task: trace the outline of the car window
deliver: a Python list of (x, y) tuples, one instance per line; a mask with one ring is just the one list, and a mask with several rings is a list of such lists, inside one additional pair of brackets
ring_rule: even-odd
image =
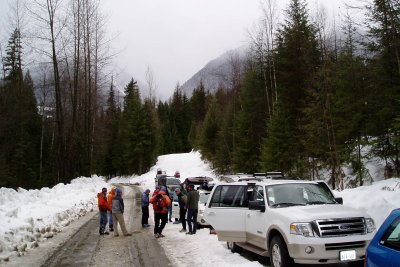
[(210, 207), (244, 207), (245, 205), (245, 199), (244, 195), (246, 188), (246, 186), (239, 186), (223, 185), (219, 185), (215, 190), (210, 203)]
[(398, 217), (390, 226), (384, 235), (380, 242), (381, 245), (400, 251), (400, 217)]
[(307, 205), (330, 204), (335, 204), (336, 202), (330, 192), (328, 191), (322, 186), (318, 184), (310, 183), (290, 183), (286, 184), (272, 185), (267, 187), (268, 205), (274, 207), (284, 207), (298, 205)]
[(180, 183), (181, 183), (179, 179), (173, 178), (168, 178), (167, 181), (167, 185), (180, 185)]

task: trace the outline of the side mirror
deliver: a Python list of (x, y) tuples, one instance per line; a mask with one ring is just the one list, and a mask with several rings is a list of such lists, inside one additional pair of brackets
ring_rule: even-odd
[(249, 201), (249, 205), (248, 205), (250, 210), (259, 210), (261, 212), (265, 212), (265, 205), (264, 201)]
[(342, 197), (338, 197), (334, 199), (336, 200), (335, 201), (340, 204), (343, 204), (343, 198)]

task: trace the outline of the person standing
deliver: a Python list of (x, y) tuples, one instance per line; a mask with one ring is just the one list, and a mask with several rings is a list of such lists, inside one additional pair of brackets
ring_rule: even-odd
[(107, 188), (102, 188), (102, 192), (97, 194), (98, 200), (98, 206), (100, 213), (100, 222), (99, 233), (100, 235), (104, 235), (104, 234), (108, 235), (110, 233), (105, 231), (105, 228), (107, 224), (107, 211), (109, 211), (112, 209), (111, 208), (107, 201)]
[(194, 185), (190, 183), (187, 187), (188, 192), (187, 197), (187, 201), (186, 205), (187, 209), (187, 220), (189, 231), (189, 232), (185, 233), (191, 235), (196, 234), (197, 226), (197, 219), (198, 209), (199, 195), (198, 191), (194, 189)]
[(149, 227), (150, 225), (148, 224), (149, 212), (149, 199), (150, 189), (146, 189), (144, 193), (142, 194), (141, 201), (142, 213), (142, 217), (141, 224), (142, 222), (142, 227)]
[(152, 195), (152, 197), (156, 196), (159, 192), (161, 188), (160, 186), (156, 186), (155, 189), (155, 190)]
[(153, 196), (150, 200), (150, 204), (151, 202), (153, 204), (154, 216), (155, 225), (154, 230), (154, 235), (156, 238), (163, 237), (165, 236), (162, 233), (163, 230), (167, 222), (168, 218), (168, 207), (171, 203), (170, 198), (166, 195), (165, 191), (160, 190), (157, 195)]
[(127, 232), (123, 215), (124, 211), (124, 202), (122, 196), (122, 190), (120, 189), (116, 189), (116, 195), (112, 201), (112, 212), (113, 220), (115, 223), (115, 229), (114, 236), (119, 236), (118, 229), (118, 225), (119, 223), (124, 236), (131, 236), (132, 234)]
[(109, 231), (111, 232), (115, 231), (113, 229), (113, 220), (111, 206), (112, 208), (112, 201), (113, 199), (116, 195), (115, 191), (117, 190), (116, 186), (112, 186), (110, 191), (107, 196), (107, 201), (110, 207), (110, 211), (108, 211), (109, 223)]
[(179, 210), (179, 220), (182, 224), (182, 230), (181, 228), (180, 232), (187, 232), (186, 227), (186, 218), (185, 220), (187, 210), (186, 209), (186, 204), (187, 200), (186, 195), (185, 195), (181, 192), (179, 188), (176, 188), (175, 190), (175, 194), (176, 194), (178, 198)]

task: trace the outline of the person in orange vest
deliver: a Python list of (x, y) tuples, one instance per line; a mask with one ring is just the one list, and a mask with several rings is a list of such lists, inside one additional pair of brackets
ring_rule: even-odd
[[(112, 206), (112, 201), (115, 196), (116, 196), (116, 192), (115, 192), (117, 188), (116, 186), (112, 186), (110, 191), (109, 192), (107, 196), (107, 201), (110, 207)], [(114, 231), (113, 227), (113, 223), (112, 210), (110, 210), (109, 212), (108, 210), (109, 226), (109, 231), (112, 232)]]
[(157, 238), (161, 237), (165, 237), (162, 233), (163, 230), (167, 222), (168, 218), (168, 207), (171, 203), (171, 202), (170, 198), (166, 195), (166, 191), (160, 190), (157, 194), (150, 199), (150, 203), (152, 203), (153, 204), (154, 216), (155, 225), (154, 230), (154, 236)]
[(110, 233), (105, 231), (105, 228), (107, 224), (107, 211), (111, 211), (111, 206), (108, 204), (107, 199), (107, 188), (102, 188), (102, 192), (97, 194), (98, 200), (98, 206), (100, 213), (100, 223), (99, 234), (102, 235), (107, 235)]

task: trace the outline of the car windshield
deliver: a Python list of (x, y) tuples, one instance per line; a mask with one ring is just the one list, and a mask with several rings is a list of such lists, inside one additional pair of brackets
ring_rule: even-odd
[(180, 183), (181, 183), (179, 179), (173, 178), (168, 178), (167, 181), (167, 185), (180, 185)]
[(209, 197), (210, 193), (200, 193), (200, 195), (199, 202), (202, 203), (207, 203), (207, 201)]
[(276, 208), (293, 206), (302, 205), (308, 205), (331, 204), (336, 204), (336, 202), (332, 195), (327, 189), (322, 186), (318, 184), (310, 183), (290, 183), (286, 184), (283, 184), (267, 186), (268, 204), (271, 207), (276, 207)]

